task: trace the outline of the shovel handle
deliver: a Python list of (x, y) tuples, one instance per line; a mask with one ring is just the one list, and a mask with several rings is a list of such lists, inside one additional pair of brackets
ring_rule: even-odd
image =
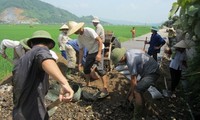
[(62, 102), (58, 99), (52, 103), (48, 106), (47, 107), (47, 111), (48, 111), (55, 107), (56, 106), (57, 106)]
[(146, 44), (147, 38), (146, 36), (143, 49), (145, 51)]
[(11, 59), (7, 58), (5, 59), (8, 61), (12, 64), (14, 64), (14, 63)]
[[(13, 60), (12, 60), (6, 56), (5, 59), (11, 63), (12, 64), (14, 64)], [(4, 54), (0, 52), (1, 56), (2, 55)]]
[(166, 77), (164, 77), (164, 81), (166, 89), (167, 91), (168, 89), (168, 85), (167, 84)]

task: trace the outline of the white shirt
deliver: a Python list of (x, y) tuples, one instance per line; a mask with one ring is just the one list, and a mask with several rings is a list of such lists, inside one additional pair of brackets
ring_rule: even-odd
[(96, 27), (96, 31), (95, 29), (96, 32), (102, 40), (104, 43), (105, 39), (105, 35), (103, 26), (99, 23), (98, 23)]
[[(85, 48), (83, 47), (87, 48), (89, 54), (91, 54), (97, 52), (98, 52), (98, 46), (99, 48), (98, 41), (96, 39), (98, 36), (96, 32), (91, 28), (85, 27), (84, 30), (83, 34), (78, 36), (78, 44), (80, 49)], [(102, 49), (104, 49), (104, 46), (102, 42)]]
[(49, 50), (52, 56), (55, 60), (58, 60), (58, 56), (57, 55), (54, 51), (50, 50)]
[(177, 70), (182, 70), (183, 66), (182, 63), (184, 60), (185, 62), (187, 58), (186, 57), (186, 52), (182, 52), (182, 54), (180, 51), (176, 51), (176, 53), (174, 57), (175, 58), (171, 60), (170, 65), (169, 67), (174, 69)]
[(65, 46), (68, 41), (72, 39), (68, 37), (66, 33), (65, 35), (62, 31), (62, 34), (61, 32), (58, 38), (59, 48), (61, 51), (64, 50), (65, 50)]
[(13, 60), (14, 64), (16, 64), (18, 60), (21, 56), (25, 54), (25, 51), (23, 47), (20, 43), (19, 41), (15, 41), (8, 39), (4, 39), (1, 43), (0, 47), (0, 51), (2, 54), (6, 54), (5, 53), (6, 48), (13, 48), (14, 50), (14, 56)]
[[(23, 47), (20, 43), (19, 41), (14, 41), (9, 39), (6, 39), (2, 40), (2, 41), (0, 45), (0, 52), (1, 54), (5, 54), (6, 48), (13, 48), (14, 50), (14, 56), (13, 61), (15, 65), (20, 58), (21, 57), (25, 54), (25, 51)], [(58, 57), (56, 53), (54, 51), (50, 50), (50, 54), (51, 53), (53, 58), (56, 60), (58, 59)]]

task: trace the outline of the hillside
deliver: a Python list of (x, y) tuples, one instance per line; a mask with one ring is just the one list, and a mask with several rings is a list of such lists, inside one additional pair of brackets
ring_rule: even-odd
[(21, 23), (25, 24), (34, 23), (64, 23), (69, 20), (82, 21), (86, 23), (91, 23), (91, 20), (92, 16), (84, 17), (82, 17), (80, 18), (73, 14), (67, 11), (53, 6), (47, 3), (43, 2), (39, 0), (1, 0), (0, 3), (1, 7), (0, 8), (0, 23), (13, 23), (17, 24)]

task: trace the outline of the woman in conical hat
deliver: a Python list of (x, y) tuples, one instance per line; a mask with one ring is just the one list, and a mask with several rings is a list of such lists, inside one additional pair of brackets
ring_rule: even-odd
[(187, 68), (187, 63), (186, 48), (188, 48), (188, 47), (184, 40), (181, 40), (181, 41), (174, 45), (175, 49), (175, 51), (172, 55), (172, 58), (170, 64), (169, 68), (170, 66), (171, 82), (171, 86), (172, 96), (171, 96), (172, 98), (176, 97), (176, 91), (175, 91), (180, 81), (181, 75), (182, 70), (185, 68)]

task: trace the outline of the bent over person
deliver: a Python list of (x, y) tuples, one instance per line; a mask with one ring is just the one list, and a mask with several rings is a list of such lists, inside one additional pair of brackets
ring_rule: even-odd
[(108, 90), (108, 77), (103, 67), (103, 52), (104, 46), (102, 40), (92, 28), (84, 27), (83, 28), (84, 24), (83, 22), (79, 23), (77, 23), (73, 21), (69, 21), (68, 25), (69, 27), (68, 35), (74, 34), (73, 33), (78, 35), (78, 44), (80, 49), (79, 52), (79, 60), (78, 64), (79, 70), (80, 70), (82, 66), (82, 62), (84, 50), (85, 47), (88, 51), (88, 54), (86, 58), (86, 61), (84, 67), (84, 72), (86, 76), (86, 82), (87, 86), (90, 86), (90, 75), (92, 66), (96, 63), (97, 65), (96, 70), (100, 77), (103, 83), (103, 88), (101, 92), (99, 94), (98, 98), (103, 98), (109, 95)]
[(30, 48), (27, 44), (27, 42), (28, 38), (24, 38), (26, 39), (23, 39), (19, 41), (12, 40), (8, 39), (3, 39), (0, 45), (0, 52), (3, 58), (7, 59), (8, 55), (7, 57), (6, 50), (8, 48), (13, 48), (14, 52), (13, 57), (14, 55), (13, 62), (14, 66), (23, 54), (24, 56), (25, 52), (28, 52), (26, 51), (30, 50)]
[(45, 95), (47, 94), (49, 86), (48, 75), (49, 74), (50, 75), (56, 80), (60, 83), (61, 87), (59, 97), (60, 101), (64, 101), (68, 102), (71, 101), (74, 92), (73, 91), (69, 85), (67, 79), (63, 76), (56, 63), (55, 60), (50, 53), (49, 49), (52, 49), (55, 45), (55, 43), (48, 32), (41, 30), (33, 33), (33, 35), (27, 42), (28, 46), (32, 48), (32, 49), (28, 51), (25, 55), (21, 57), (17, 65), (16, 64), (13, 70), (13, 101), (14, 105), (13, 112), (13, 119), (16, 120), (48, 120), (49, 116), (46, 108), (44, 103)]
[[(129, 97), (130, 98), (135, 98), (134, 109), (134, 120), (140, 120), (144, 117), (143, 112), (144, 114), (144, 104), (143, 93), (158, 79), (159, 75), (159, 67), (156, 61), (142, 50), (133, 49), (126, 51), (126, 49), (124, 48), (116, 48), (114, 49), (113, 49), (111, 54), (111, 58), (114, 64), (116, 65), (119, 63), (123, 63), (128, 66), (128, 69), (131, 75), (131, 79), (130, 83), (131, 87), (131, 93)], [(139, 75), (142, 77), (138, 80), (137, 81), (137, 76)]]

